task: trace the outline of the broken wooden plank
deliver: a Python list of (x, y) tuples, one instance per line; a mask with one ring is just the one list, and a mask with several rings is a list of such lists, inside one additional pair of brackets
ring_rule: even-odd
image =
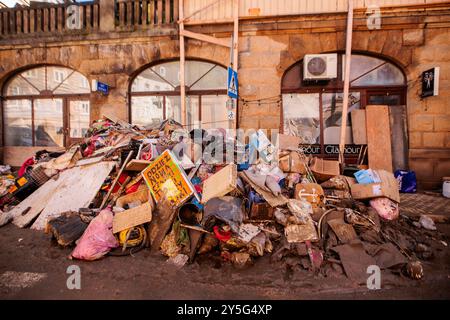
[(152, 219), (152, 205), (148, 202), (140, 206), (131, 209), (116, 213), (113, 219), (113, 233), (115, 233), (134, 227), (138, 226), (151, 221)]
[(367, 143), (366, 120), (366, 111), (363, 109), (356, 109), (351, 112), (352, 127), (353, 143), (357, 145), (366, 145)]
[(392, 162), (391, 136), (390, 125), (389, 110), (388, 106), (380, 105), (370, 105), (366, 107), (366, 116), (367, 138), (369, 162), (369, 167), (372, 169), (382, 169), (391, 172), (393, 171)]
[(56, 190), (35, 222), (32, 226), (32, 229), (39, 230), (43, 230), (48, 220), (61, 214), (68, 211), (77, 211), (81, 208), (86, 208), (96, 196), (103, 183), (115, 166), (116, 162), (103, 162), (95, 164), (81, 167), (76, 167), (62, 172), (60, 176), (61, 182)]
[(42, 211), (53, 196), (61, 183), (62, 183), (63, 179), (60, 179), (60, 176), (55, 176), (54, 179), (51, 179), (15, 207), (9, 212), (7, 214), (13, 219), (13, 223), (17, 226), (21, 228), (27, 227)]
[(151, 161), (143, 160), (136, 160), (134, 159), (129, 162), (126, 167), (125, 170), (130, 171), (135, 171), (140, 172), (144, 170), (152, 163)]

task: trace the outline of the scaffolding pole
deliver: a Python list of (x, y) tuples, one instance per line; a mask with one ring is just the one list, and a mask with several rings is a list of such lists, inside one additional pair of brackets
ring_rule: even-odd
[(352, 43), (353, 21), (353, 0), (348, 0), (348, 9), (347, 30), (346, 35), (345, 68), (344, 89), (343, 98), (342, 117), (340, 137), (339, 154), (339, 160), (341, 164), (342, 168), (345, 162), (344, 156), (345, 150), (346, 132), (348, 116), (348, 110), (350, 82), (351, 59)]
[(185, 75), (185, 47), (184, 24), (184, 0), (179, 0), (179, 17), (180, 21), (179, 25), (180, 31), (180, 96), (181, 102), (180, 100), (181, 108), (181, 121), (183, 125), (187, 125), (186, 108), (186, 98)]

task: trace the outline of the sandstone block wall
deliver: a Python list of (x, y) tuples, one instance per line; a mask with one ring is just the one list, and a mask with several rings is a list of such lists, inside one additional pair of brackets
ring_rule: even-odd
[[(422, 187), (431, 188), (440, 187), (442, 176), (450, 176), (450, 25), (447, 20), (449, 9), (431, 16), (392, 17), (384, 20), (382, 30), (368, 31), (361, 17), (356, 16), (353, 46), (355, 52), (373, 54), (395, 61), (405, 72), (408, 84), (407, 106), (408, 118), (410, 168), (416, 171)], [(111, 92), (106, 96), (91, 92), (92, 120), (104, 115), (113, 115), (125, 120), (129, 120), (128, 94), (130, 82), (138, 72), (151, 63), (179, 58), (179, 44), (177, 34), (148, 37), (124, 34), (113, 37), (97, 37), (88, 41), (84, 39), (66, 41), (56, 38), (45, 42), (34, 39), (12, 46), (0, 41), (0, 88), (16, 71), (44, 64), (51, 64), (69, 67), (81, 72), (91, 80), (95, 79), (110, 84)], [(289, 67), (303, 58), (305, 54), (343, 51), (345, 47), (345, 15), (303, 17), (260, 23), (242, 22), (239, 43), (239, 77), (241, 98), (247, 101), (276, 97), (281, 95), (281, 81), (284, 73)], [(239, 104), (238, 127), (245, 128), (281, 129), (281, 108), (276, 99), (271, 103), (259, 103)], [(229, 51), (225, 48), (195, 40), (188, 40), (186, 56), (191, 58), (204, 59), (227, 67), (230, 57)], [(439, 65), (441, 71), (439, 96), (421, 100), (420, 95), (420, 76), (423, 71)], [(214, 33), (218, 36), (230, 36), (232, 26), (204, 27), (199, 32)], [(21, 158), (14, 158), (15, 163), (20, 163)]]

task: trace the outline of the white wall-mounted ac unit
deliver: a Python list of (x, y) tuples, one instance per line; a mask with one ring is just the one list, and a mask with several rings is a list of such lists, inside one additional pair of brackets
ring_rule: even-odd
[(337, 66), (338, 54), (311, 54), (309, 55), (305, 55), (304, 60), (303, 80), (326, 80), (333, 79), (337, 78)]

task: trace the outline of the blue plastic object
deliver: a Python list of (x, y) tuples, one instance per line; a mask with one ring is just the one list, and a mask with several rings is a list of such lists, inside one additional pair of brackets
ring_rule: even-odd
[(201, 211), (202, 210), (204, 209), (204, 205), (203, 205), (198, 201), (196, 197), (195, 196), (191, 202), (193, 204), (198, 207)]
[(354, 175), (356, 179), (359, 184), (365, 184), (378, 183), (380, 182), (378, 178), (373, 171), (369, 169), (370, 170), (361, 170), (355, 173), (354, 174)]
[(414, 171), (410, 171), (399, 170), (395, 171), (394, 175), (397, 180), (399, 184), (399, 188), (400, 192), (405, 193), (415, 193), (417, 190), (417, 182), (416, 175)]

